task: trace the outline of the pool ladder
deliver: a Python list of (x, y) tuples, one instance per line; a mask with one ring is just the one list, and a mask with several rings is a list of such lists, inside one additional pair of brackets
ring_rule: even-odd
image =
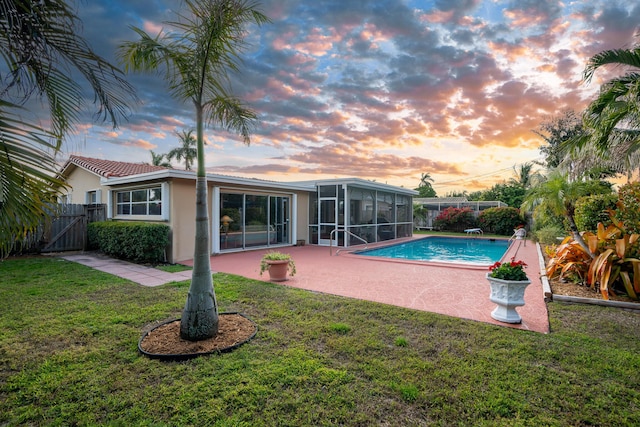
[[(336, 228), (330, 232), (330, 246), (329, 244), (330, 251), (330, 256), (332, 256), (332, 250), (333, 246), (332, 245), (335, 231), (336, 232), (344, 232), (353, 237), (363, 242), (365, 245), (364, 249), (368, 249), (368, 243), (366, 240), (344, 228), (340, 229), (341, 228)], [(335, 254), (338, 255), (342, 249), (338, 249)]]

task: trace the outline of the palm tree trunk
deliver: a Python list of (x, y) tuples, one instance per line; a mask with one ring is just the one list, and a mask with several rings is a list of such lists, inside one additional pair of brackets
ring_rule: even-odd
[(566, 217), (569, 223), (570, 228), (572, 235), (574, 239), (585, 251), (593, 259), (595, 259), (595, 255), (591, 252), (588, 246), (582, 237), (576, 225), (573, 213), (573, 209), (569, 210), (568, 208), (567, 212)]
[(219, 318), (210, 265), (210, 246), (208, 210), (208, 195), (204, 155), (202, 108), (196, 104), (197, 116), (197, 159), (198, 163), (196, 187), (196, 214), (194, 259), (191, 284), (181, 319), (180, 334), (182, 338), (192, 341), (197, 341), (216, 336), (218, 330)]

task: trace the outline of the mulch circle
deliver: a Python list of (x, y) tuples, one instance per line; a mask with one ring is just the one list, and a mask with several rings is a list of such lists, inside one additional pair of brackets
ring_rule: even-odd
[(180, 319), (173, 319), (156, 326), (144, 334), (139, 341), (138, 350), (144, 355), (150, 358), (164, 360), (185, 360), (205, 355), (225, 353), (233, 350), (251, 340), (257, 334), (257, 327), (255, 323), (243, 315), (235, 313), (219, 313), (219, 326), (218, 333), (215, 337), (199, 341), (193, 341), (185, 340), (180, 337)]

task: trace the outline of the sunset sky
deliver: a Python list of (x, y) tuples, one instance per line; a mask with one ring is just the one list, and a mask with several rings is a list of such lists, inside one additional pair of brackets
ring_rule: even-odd
[[(257, 112), (261, 122), (247, 147), (239, 138), (218, 129), (207, 129), (206, 165), (211, 173), (284, 181), (352, 176), (412, 188), (418, 186), (421, 173), (430, 173), (439, 196), (454, 191), (485, 189), (512, 176), (514, 166), (540, 159), (541, 138), (532, 132), (544, 121), (569, 109), (581, 112), (604, 80), (614, 75), (600, 72), (588, 86), (581, 78), (587, 58), (603, 50), (633, 46), (640, 24), (640, 2), (630, 0), (565, 1), (528, 0), (520, 1), (440, 0), (430, 1), (388, 0), (262, 0), (261, 9), (273, 22), (249, 31), (250, 50), (246, 53), (242, 74), (234, 77), (233, 91)], [(134, 162), (151, 162), (150, 151), (165, 153), (179, 144), (175, 132), (194, 128), (194, 111), (190, 104), (180, 104), (171, 98), (163, 81), (153, 75), (128, 75), (142, 102), (117, 130), (89, 118), (65, 144), (61, 162), (70, 154)], [(123, 41), (136, 39), (130, 24), (155, 34), (180, 6), (180, 0), (105, 0), (80, 2), (78, 12), (83, 24), (83, 35), (100, 55), (116, 63), (115, 50)]]

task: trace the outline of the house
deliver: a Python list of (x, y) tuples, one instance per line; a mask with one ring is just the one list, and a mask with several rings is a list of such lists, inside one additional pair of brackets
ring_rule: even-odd
[(470, 208), (477, 219), (481, 211), (489, 208), (498, 207), (507, 207), (508, 205), (500, 201), (469, 201), (464, 197), (431, 197), (427, 198), (417, 198), (413, 199), (413, 204), (422, 207), (426, 212), (424, 218), (415, 218), (415, 228), (420, 229), (426, 228), (431, 230), (434, 225), (434, 221), (443, 210), (452, 207), (460, 209), (463, 208)]
[[(207, 174), (212, 254), (261, 248), (273, 248), (304, 243), (345, 247), (366, 242), (374, 242), (411, 236), (413, 227), (412, 197), (418, 193), (408, 189), (356, 178), (292, 182), (281, 182)], [(99, 159), (72, 155), (64, 165), (61, 173), (69, 185), (60, 198), (63, 203), (106, 204), (107, 219), (167, 223), (171, 229), (171, 241), (167, 251), (168, 262), (177, 262), (193, 258), (195, 226), (195, 172), (142, 164)]]

